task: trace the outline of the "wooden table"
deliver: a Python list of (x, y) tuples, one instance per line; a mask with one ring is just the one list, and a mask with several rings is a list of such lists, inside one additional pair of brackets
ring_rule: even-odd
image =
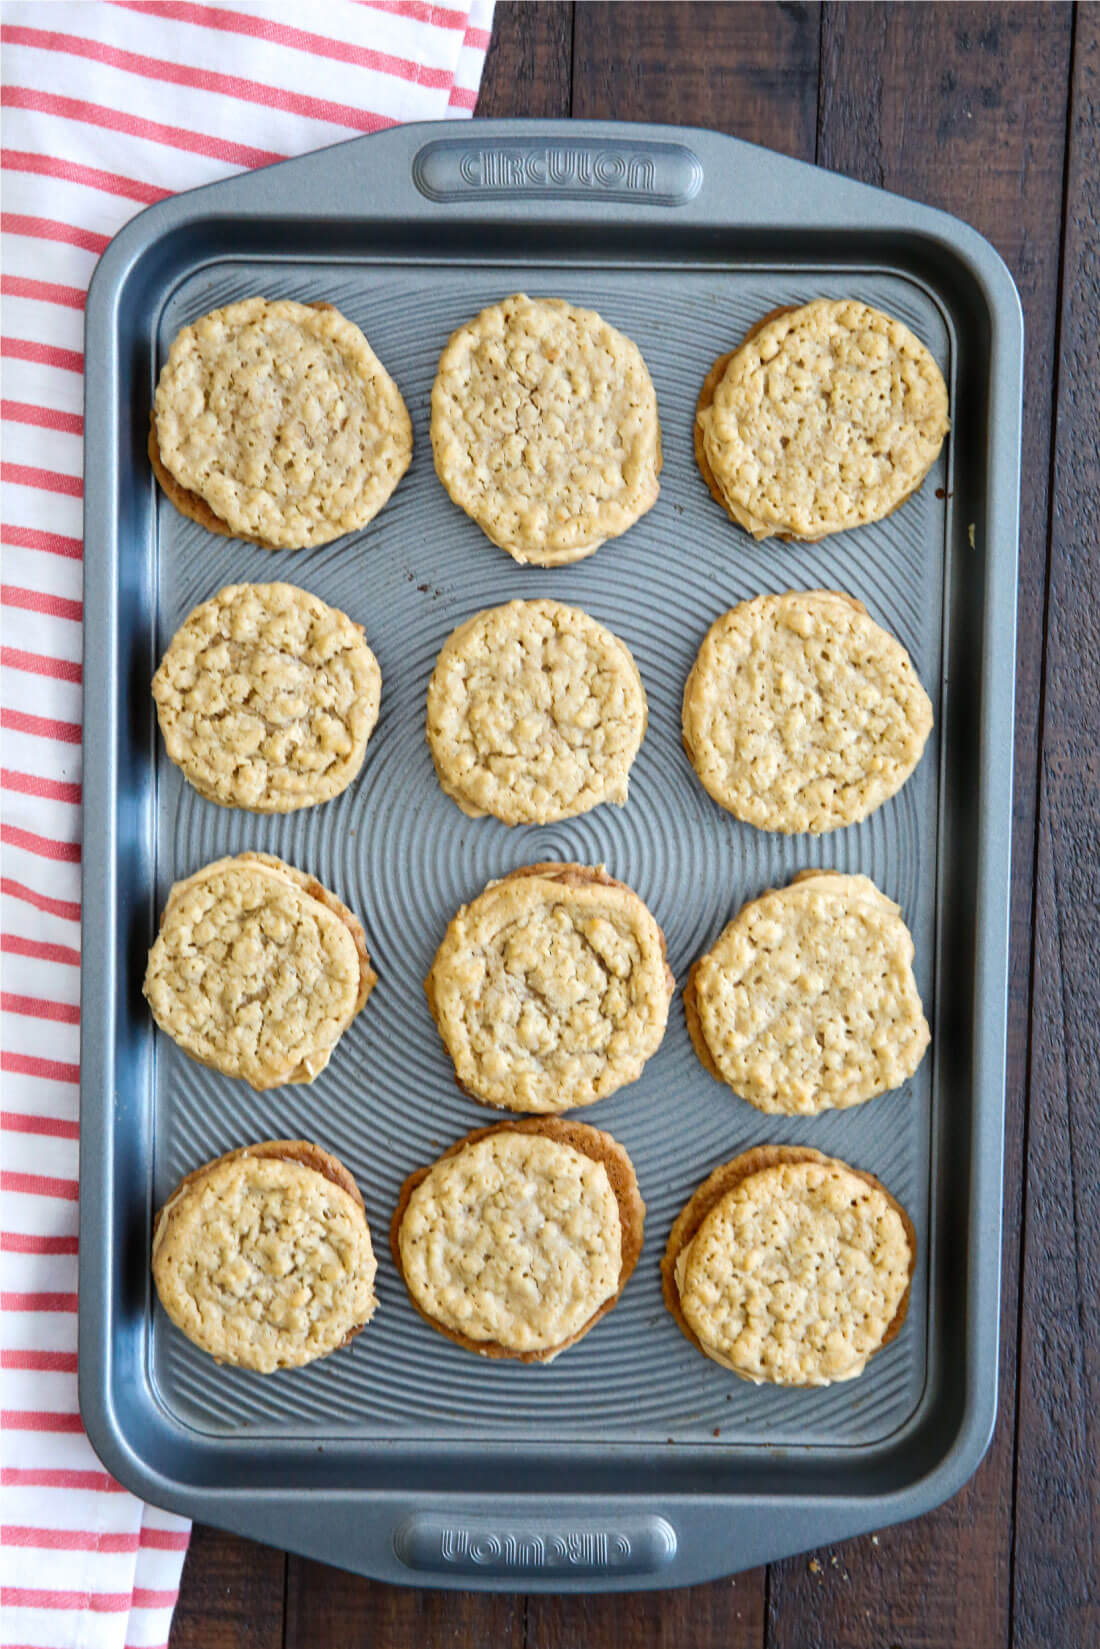
[(1100, 1166), (1100, 1047), (1095, 939), (1100, 898), (1100, 324), (1100, 4), (1000, 4), (499, 3), (478, 114), (634, 119), (706, 125), (944, 208), (973, 223), (1004, 255), (1020, 289), (1027, 329), (1017, 677), (1016, 769), (1000, 1414), (992, 1447), (973, 1481), (953, 1501), (920, 1521), (684, 1592), (586, 1597), (487, 1596), (390, 1588), (204, 1528), (195, 1529), (170, 1649), (713, 1649), (1090, 1649), (1100, 1643), (1100, 1477), (1096, 1465), (1100, 1407), (1100, 1226), (1094, 1192)]

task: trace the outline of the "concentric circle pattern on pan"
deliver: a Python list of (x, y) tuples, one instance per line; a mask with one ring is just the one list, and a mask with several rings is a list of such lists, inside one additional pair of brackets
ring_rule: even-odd
[[(405, 270), (279, 263), (219, 267), (182, 286), (162, 317), (162, 350), (183, 323), (249, 292), (330, 301), (364, 330), (400, 386), (415, 427), (414, 463), (387, 506), (359, 536), (291, 556), (293, 571), (280, 570), (279, 554), (210, 535), (159, 504), (160, 651), (186, 613), (227, 582), (289, 576), (365, 626), (383, 673), (381, 713), (357, 781), (326, 806), (282, 817), (232, 813), (200, 800), (158, 754), (156, 892), (148, 899), (148, 932), (171, 882), (218, 855), (259, 847), (312, 871), (361, 918), (379, 983), (316, 1084), (258, 1094), (198, 1066), (161, 1038), (157, 1044), (154, 1194), (163, 1197), (189, 1168), (248, 1138), (315, 1138), (348, 1165), (363, 1193), (372, 1229), (386, 1229), (403, 1178), (487, 1116), (458, 1090), (421, 986), (450, 917), (492, 878), (541, 859), (599, 863), (638, 892), (664, 930), (678, 984), (744, 901), (811, 864), (865, 873), (904, 908), (915, 939), (920, 996), (933, 1011), (939, 732), (906, 788), (864, 823), (821, 838), (774, 838), (722, 814), (697, 783), (679, 741), (683, 680), (716, 614), (754, 594), (802, 587), (850, 590), (908, 649), (938, 711), (946, 518), (944, 459), (906, 508), (888, 520), (809, 546), (758, 544), (735, 532), (699, 480), (691, 447), (695, 400), (706, 368), (770, 306), (853, 290), (904, 321), (932, 346), (950, 381), (949, 344), (939, 314), (917, 288), (891, 278), (522, 268)], [(474, 1360), (419, 1321), (387, 1256), (380, 1255), (376, 1329), (326, 1363), (259, 1381), (240, 1371), (212, 1368), (178, 1336), (156, 1332), (151, 1350), (158, 1391), (169, 1412), (201, 1433), (291, 1437), (506, 1437), (538, 1431), (561, 1440), (855, 1445), (889, 1436), (919, 1402), (926, 1370), (927, 1272), (922, 1258), (905, 1333), (869, 1367), (858, 1393), (753, 1391), (693, 1352), (662, 1308), (658, 1264), (672, 1220), (711, 1167), (764, 1140), (805, 1143), (875, 1172), (912, 1213), (926, 1254), (932, 1059), (909, 1085), (867, 1107), (810, 1120), (761, 1117), (706, 1076), (689, 1045), (678, 991), (663, 1043), (637, 1083), (599, 1103), (597, 1122), (629, 1150), (647, 1206), (646, 1245), (632, 1281), (609, 1320), (558, 1363), (532, 1368)], [(488, 550), (479, 528), (451, 505), (434, 474), (427, 437), (429, 396), (440, 349), (456, 325), (517, 288), (590, 306), (639, 344), (657, 388), (664, 454), (661, 499), (631, 531), (570, 568), (523, 568)], [(649, 697), (649, 729), (632, 771), (629, 804), (529, 828), (465, 818), (439, 789), (424, 735), (424, 694), (440, 646), (460, 622), (487, 606), (545, 595), (585, 609), (630, 647)], [(151, 676), (158, 651), (134, 666)]]

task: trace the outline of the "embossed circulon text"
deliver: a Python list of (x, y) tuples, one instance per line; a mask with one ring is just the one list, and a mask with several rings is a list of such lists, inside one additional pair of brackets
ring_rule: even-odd
[(693, 152), (682, 144), (636, 141), (606, 144), (570, 138), (546, 145), (523, 139), (500, 139), (490, 144), (469, 139), (436, 141), (423, 147), (414, 159), (414, 179), (421, 192), (435, 200), (455, 200), (474, 194), (536, 197), (545, 193), (583, 199), (591, 196), (669, 206), (683, 205), (697, 193), (702, 181), (702, 166)]
[(464, 182), (473, 188), (504, 189), (524, 187), (564, 189), (572, 185), (588, 190), (624, 190), (634, 193), (652, 193), (655, 186), (655, 168), (652, 156), (622, 153), (618, 151), (549, 148), (528, 150), (481, 149), (462, 154), (458, 169)]
[(624, 1536), (611, 1536), (605, 1531), (581, 1531), (545, 1538), (539, 1534), (490, 1533), (472, 1536), (467, 1528), (450, 1527), (441, 1532), (441, 1554), (445, 1562), (456, 1563), (468, 1558), (471, 1563), (513, 1567), (541, 1568), (551, 1561), (556, 1566), (609, 1566), (629, 1559), (632, 1549), (630, 1539)]
[(642, 1515), (609, 1526), (585, 1521), (563, 1529), (534, 1520), (510, 1525), (475, 1516), (460, 1521), (427, 1512), (412, 1515), (395, 1533), (396, 1554), (409, 1568), (491, 1574), (565, 1575), (571, 1572), (641, 1574), (660, 1568), (676, 1554), (675, 1531), (664, 1518)]

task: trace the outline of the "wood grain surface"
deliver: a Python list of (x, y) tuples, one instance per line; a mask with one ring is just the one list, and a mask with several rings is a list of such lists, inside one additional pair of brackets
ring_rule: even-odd
[(1100, 1158), (1100, 1041), (1097, 1036), (1097, 919), (1100, 914), (1100, 403), (1098, 399), (1097, 323), (1100, 318), (1100, 6), (1078, 7), (1073, 57), (1061, 299), (1055, 361), (1056, 403), (1040, 778), (1030, 1096), (1027, 1140), (1015, 1505), (1016, 1557), (1012, 1600), (1016, 1642), (1027, 1646), (1100, 1644), (1100, 1473), (1097, 1462), (1100, 1379), (1100, 1227), (1096, 1191)]
[(1094, 940), (1100, 908), (1100, 366), (1100, 4), (612, 4), (499, 1), (478, 113), (653, 120), (709, 126), (947, 209), (973, 223), (1002, 253), (1020, 289), (1027, 332), (1021, 528), (1000, 1412), (991, 1450), (971, 1483), (946, 1506), (915, 1522), (688, 1591), (608, 1597), (494, 1597), (390, 1588), (209, 1530), (195, 1529), (170, 1649), (735, 1649), (1091, 1649), (1100, 1643), (1100, 1419), (1100, 1223), (1094, 1205), (1100, 1166), (1100, 994)]

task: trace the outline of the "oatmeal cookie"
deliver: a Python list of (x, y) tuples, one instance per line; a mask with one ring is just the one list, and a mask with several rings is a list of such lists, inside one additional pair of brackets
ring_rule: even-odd
[(789, 833), (820, 833), (862, 820), (899, 790), (917, 766), (933, 724), (932, 706), (903, 644), (872, 620), (861, 603), (839, 592), (816, 590), (762, 596), (743, 602), (718, 618), (707, 633), (685, 686), (682, 721), (684, 747), (708, 793), (725, 809), (758, 828)]
[(469, 816), (494, 815), (507, 824), (541, 823), (573, 817), (607, 801), (622, 805), (627, 801), (629, 771), (646, 730), (648, 702), (629, 648), (582, 610), (550, 600), (515, 601), (477, 614), (452, 634), (440, 653), (428, 688), (427, 736), (441, 786)]
[(916, 1258), (916, 1233), (907, 1212), (875, 1177), (807, 1147), (761, 1146), (717, 1168), (697, 1190), (673, 1226), (661, 1268), (665, 1303), (688, 1340), (707, 1356), (747, 1381), (795, 1387), (821, 1386), (859, 1376), (870, 1357), (895, 1338), (905, 1321)]
[(663, 1038), (674, 982), (667, 966), (663, 933), (640, 897), (601, 869), (572, 864), (540, 864), (520, 869), (494, 883), (453, 918), (425, 983), (429, 1005), (463, 1089), (479, 1102), (515, 1111), (557, 1113), (595, 1102), (637, 1078)]
[(201, 796), (223, 805), (276, 814), (318, 804), (339, 795), (358, 774), (380, 708), (381, 674), (361, 627), (314, 595), (287, 583), (230, 585), (193, 610), (173, 638), (154, 677), (152, 691), (167, 752)]
[(373, 1288), (376, 1266), (362, 1197), (349, 1171), (323, 1148), (305, 1141), (279, 1140), (241, 1147), (189, 1174), (158, 1213), (154, 1226), (152, 1268), (157, 1293), (170, 1319), (193, 1342), (220, 1362), (261, 1372), (300, 1367), (348, 1343), (372, 1317), (376, 1304)]
[(244, 853), (212, 863), (172, 888), (148, 962), (143, 990), (157, 1022), (190, 1056), (225, 1074), (242, 1078), (257, 1090), (312, 1081), (324, 1068), (340, 1035), (363, 1007), (375, 982), (360, 922), (335, 896), (312, 878), (269, 854)]
[(179, 331), (161, 372), (154, 403), (149, 449), (157, 476), (170, 475), (169, 496), (178, 507), (207, 526), (269, 547), (295, 549), (323, 544), (366, 525), (388, 500), (412, 459), (412, 427), (402, 396), (359, 329), (331, 306), (253, 297), (212, 312)]
[(432, 393), (431, 436), (437, 474), (453, 501), (476, 521), (489, 538), (519, 561), (554, 566), (580, 559), (633, 525), (657, 501), (661, 455), (657, 402), (651, 378), (637, 346), (597, 314), (556, 299), (533, 299), (518, 293), (486, 309), (454, 333), (443, 352)]
[(645, 1207), (628, 1152), (608, 1135), (587, 1125), (555, 1118), (536, 1118), (476, 1131), (456, 1143), (431, 1167), (418, 1169), (405, 1181), (391, 1227), (391, 1250), (414, 1305), (432, 1326), (463, 1347), (487, 1356), (547, 1363), (585, 1334), (617, 1301), (641, 1253)]
[(712, 947), (693, 967), (683, 995), (689, 1033), (704, 1068), (760, 1110), (775, 1114), (816, 1115), (828, 1109), (852, 1107), (903, 1084), (918, 1068), (931, 1039), (912, 969), (914, 945), (899, 909), (864, 876), (806, 870), (782, 890), (772, 890), (744, 906)]
[(777, 309), (752, 328), (737, 349), (717, 362), (705, 379), (696, 414), (696, 453), (706, 484), (738, 524), (758, 539), (775, 535), (810, 541), (887, 516), (918, 488), (938, 456), (949, 427), (947, 390), (941, 371), (926, 347), (902, 322), (855, 299), (819, 299), (801, 307)]

